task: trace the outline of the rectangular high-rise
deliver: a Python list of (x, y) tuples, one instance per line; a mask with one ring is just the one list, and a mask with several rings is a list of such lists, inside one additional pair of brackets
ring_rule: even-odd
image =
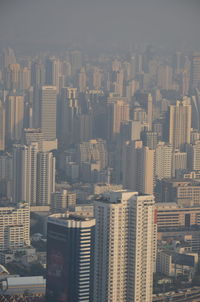
[(57, 138), (56, 137), (56, 117), (57, 97), (57, 91), (56, 86), (42, 86), (40, 90), (40, 112), (39, 110), (40, 118), (40, 127), (45, 139), (49, 139), (49, 140)]
[(190, 143), (191, 123), (191, 119), (192, 117), (190, 99), (186, 98), (181, 101), (177, 101), (175, 105), (170, 105), (169, 108), (169, 121), (168, 119), (169, 127), (169, 144), (170, 144), (176, 149), (183, 149), (185, 145)]
[(46, 298), (48, 302), (60, 302), (58, 301), (67, 302), (93, 302), (92, 296), (93, 288), (93, 267), (94, 255), (93, 251), (94, 247), (94, 237), (95, 219), (75, 215), (71, 215), (67, 214), (56, 214), (52, 215), (48, 218), (47, 231), (47, 285)]
[(120, 191), (112, 191), (105, 193), (94, 202), (95, 208), (95, 217), (96, 221), (95, 236), (95, 254), (94, 277), (94, 302), (105, 302), (109, 301), (116, 302), (152, 302), (152, 297), (153, 275), (155, 259), (156, 243), (156, 227), (154, 203), (154, 199), (152, 195), (140, 195), (136, 192), (122, 190)]

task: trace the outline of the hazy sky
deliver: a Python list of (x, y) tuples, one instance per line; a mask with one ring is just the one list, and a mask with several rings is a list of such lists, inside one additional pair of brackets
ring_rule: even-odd
[(13, 45), (22, 43), (29, 44), (33, 47), (36, 45), (68, 45), (72, 43), (89, 47), (104, 48), (114, 45), (127, 46), (132, 43), (145, 43), (161, 45), (180, 48), (185, 47), (195, 48), (200, 46), (200, 1), (196, 0), (99, 0), (0, 0), (0, 44), (7, 42)]

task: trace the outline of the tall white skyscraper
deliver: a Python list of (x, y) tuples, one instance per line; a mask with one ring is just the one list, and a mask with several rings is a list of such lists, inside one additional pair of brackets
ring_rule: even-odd
[(152, 195), (140, 195), (136, 192), (122, 190), (120, 191), (112, 191), (105, 193), (94, 202), (95, 208), (96, 229), (95, 232), (95, 254), (94, 277), (94, 302), (105, 302), (109, 301), (116, 302), (152, 302), (152, 296), (153, 276), (156, 246), (156, 227), (154, 203), (154, 199)]
[(50, 205), (51, 203), (51, 193), (56, 191), (55, 190), (55, 158), (54, 158), (52, 153), (50, 152), (39, 152), (38, 154), (37, 169), (37, 204), (40, 205)]
[(56, 137), (56, 116), (57, 96), (57, 90), (55, 86), (42, 86), (41, 90), (40, 91), (40, 112), (39, 110), (40, 118), (40, 127), (45, 139), (49, 139), (49, 140), (57, 138)]
[(20, 145), (15, 145), (13, 149), (13, 182), (12, 191), (13, 201), (16, 202), (25, 201), (32, 205), (36, 204), (37, 181), (37, 162), (38, 144), (33, 142), (30, 146)]

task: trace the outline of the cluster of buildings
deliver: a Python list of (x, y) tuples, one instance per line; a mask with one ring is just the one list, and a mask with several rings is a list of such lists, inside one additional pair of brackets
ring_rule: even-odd
[(94, 301), (98, 302), (115, 301), (152, 301), (153, 273), (174, 276), (183, 275), (190, 280), (195, 276), (200, 248), (200, 54), (195, 53), (190, 55), (179, 52), (166, 54), (157, 53), (151, 46), (144, 51), (119, 55), (102, 55), (91, 58), (78, 50), (70, 50), (57, 56), (44, 53), (35, 57), (15, 55), (14, 50), (8, 48), (1, 51), (0, 70), (0, 263), (5, 263), (19, 259), (19, 252), (25, 264), (37, 260), (36, 253), (31, 246), (30, 231), (30, 213), (43, 216), (44, 234), (47, 238), (47, 302), (66, 301)]

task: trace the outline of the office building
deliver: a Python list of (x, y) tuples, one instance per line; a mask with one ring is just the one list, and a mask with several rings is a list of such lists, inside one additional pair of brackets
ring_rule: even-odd
[(175, 202), (159, 202), (161, 203), (156, 203), (157, 219), (157, 223), (158, 231), (167, 230), (172, 230), (175, 228), (189, 228), (196, 225), (200, 226), (200, 208), (199, 206), (187, 207), (182, 206)]
[(140, 195), (136, 192), (131, 192), (124, 190), (119, 191), (113, 191), (105, 193), (100, 197), (94, 201), (96, 225), (95, 232), (95, 255), (94, 278), (94, 302), (105, 302), (109, 301), (116, 302), (127, 302), (131, 301), (138, 302), (144, 301), (148, 302), (152, 302), (152, 290), (156, 240), (156, 229), (155, 220), (154, 199), (152, 195)]
[(95, 219), (81, 216), (65, 214), (55, 214), (48, 217), (47, 230), (47, 277), (46, 298), (48, 302), (54, 302), (61, 301), (65, 302), (69, 301), (78, 302), (86, 301), (91, 302), (93, 301), (93, 281), (94, 243)]
[(40, 90), (40, 112), (39, 110), (40, 118), (40, 128), (44, 136), (44, 139), (48, 140), (49, 139), (55, 139), (56, 137), (56, 116), (57, 96), (57, 91), (55, 86), (43, 86)]
[(18, 203), (17, 205), (13, 205), (7, 206), (9, 205), (1, 206), (0, 209), (0, 250), (2, 251), (10, 249), (16, 249), (28, 246), (30, 245), (30, 206), (26, 203)]

